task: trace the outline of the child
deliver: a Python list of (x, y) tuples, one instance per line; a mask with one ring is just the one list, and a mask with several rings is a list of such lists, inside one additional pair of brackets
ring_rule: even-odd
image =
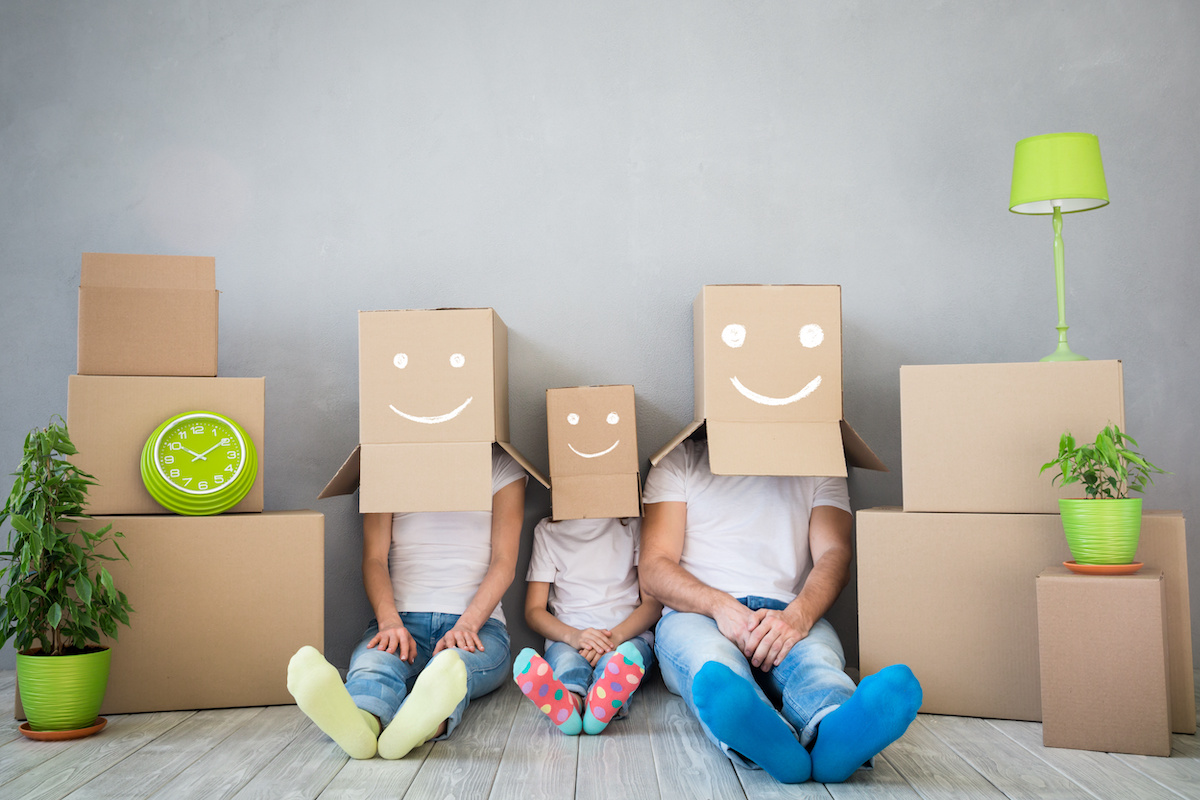
[(653, 633), (649, 630), (660, 616), (661, 606), (653, 600), (641, 600), (636, 569), (640, 519), (575, 519), (553, 522), (547, 517), (536, 526), (528, 575), (525, 615), (530, 628), (547, 638), (545, 659), (528, 647), (518, 654), (513, 667), (514, 680), (564, 734), (599, 734), (615, 716), (624, 714), (632, 694), (653, 662)]

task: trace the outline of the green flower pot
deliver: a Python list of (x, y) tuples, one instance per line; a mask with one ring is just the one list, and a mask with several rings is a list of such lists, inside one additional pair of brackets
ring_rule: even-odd
[(106, 690), (112, 652), (107, 649), (73, 655), (53, 656), (25, 653), (17, 653), (17, 677), (21, 700), (31, 729), (35, 731), (68, 731), (90, 727), (95, 723)]
[(1059, 499), (1060, 512), (1064, 533), (1074, 560), (1079, 564), (1102, 565), (1128, 564), (1134, 561), (1140, 533), (1142, 498), (1123, 498), (1119, 499)]

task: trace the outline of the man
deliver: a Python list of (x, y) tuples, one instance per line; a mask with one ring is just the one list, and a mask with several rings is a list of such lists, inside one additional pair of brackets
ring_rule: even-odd
[(650, 470), (644, 492), (645, 510), (639, 571), (643, 591), (667, 607), (656, 629), (655, 649), (667, 688), (682, 696), (708, 735), (732, 760), (762, 767), (780, 782), (841, 782), (907, 730), (921, 703), (921, 688), (909, 668), (896, 664), (862, 680), (858, 687), (844, 674), (844, 654), (836, 633), (823, 617), (848, 581), (852, 550), (850, 506), (845, 478), (716, 476), (710, 471), (707, 442), (685, 440)]

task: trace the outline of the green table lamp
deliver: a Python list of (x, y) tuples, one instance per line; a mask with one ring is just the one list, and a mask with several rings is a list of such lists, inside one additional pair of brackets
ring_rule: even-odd
[(1068, 346), (1065, 307), (1064, 249), (1061, 233), (1062, 214), (1090, 210), (1107, 205), (1109, 201), (1097, 136), (1085, 133), (1056, 133), (1024, 138), (1016, 143), (1010, 199), (1010, 211), (1022, 214), (1053, 215), (1054, 242), (1058, 319), (1058, 348), (1041, 361), (1071, 361), (1088, 359), (1072, 352)]

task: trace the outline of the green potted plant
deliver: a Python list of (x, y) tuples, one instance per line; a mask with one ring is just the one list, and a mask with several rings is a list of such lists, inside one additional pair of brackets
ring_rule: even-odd
[(53, 417), (47, 427), (35, 429), (27, 435), (13, 488), (0, 514), (0, 524), (7, 521), (11, 528), (0, 574), (4, 593), (0, 608), (0, 645), (12, 639), (17, 650), (18, 685), (29, 724), (26, 734), (38, 738), (67, 738), (34, 734), (51, 731), (94, 732), (107, 683), (110, 654), (101, 637), (116, 640), (118, 623), (128, 625), (131, 608), (124, 593), (118, 590), (103, 563), (118, 557), (97, 550), (110, 541), (121, 558), (128, 560), (115, 538), (123, 536), (107, 525), (92, 534), (79, 524), (89, 517), (83, 512), (89, 488), (97, 481), (66, 458), (76, 453), (62, 417)]
[(1054, 468), (1060, 471), (1052, 480), (1064, 486), (1078, 484), (1084, 488), (1086, 499), (1059, 499), (1064, 532), (1077, 565), (1127, 565), (1133, 562), (1140, 534), (1142, 498), (1129, 498), (1129, 492), (1142, 493), (1154, 474), (1167, 474), (1135, 451), (1138, 442), (1111, 423), (1099, 432), (1094, 442), (1080, 443), (1068, 432), (1061, 435), (1057, 458), (1041, 466), (1041, 472)]

